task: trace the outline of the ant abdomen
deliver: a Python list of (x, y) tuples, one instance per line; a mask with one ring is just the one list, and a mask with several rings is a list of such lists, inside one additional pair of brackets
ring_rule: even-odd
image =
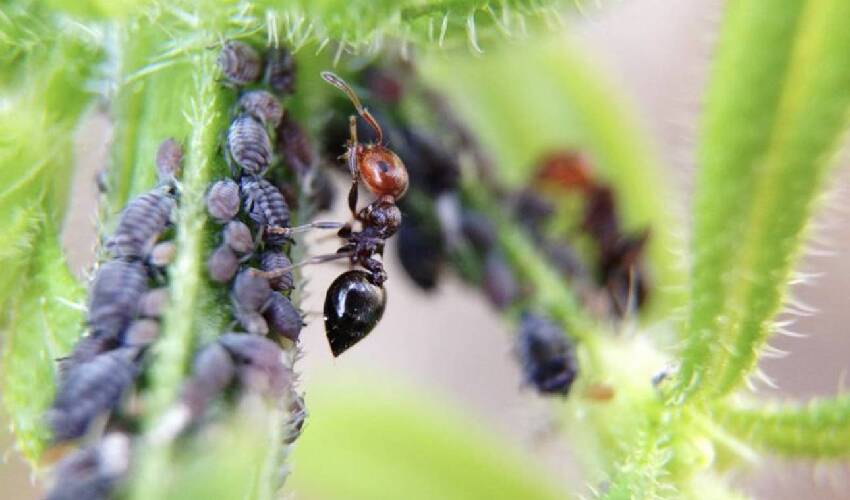
[(372, 274), (359, 270), (352, 270), (342, 274), (334, 280), (327, 292), (324, 307), (324, 315), (326, 332), (333, 356), (338, 356), (368, 335), (381, 319), (386, 306), (387, 296), (384, 287), (372, 283)]

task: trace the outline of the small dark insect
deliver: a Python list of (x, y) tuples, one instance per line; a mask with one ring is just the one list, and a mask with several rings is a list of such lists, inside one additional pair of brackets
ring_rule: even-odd
[(181, 168), (183, 157), (183, 150), (181, 145), (173, 138), (168, 138), (161, 143), (156, 154), (155, 161), (159, 182), (162, 184), (175, 181), (180, 175)]
[(144, 317), (157, 319), (162, 317), (166, 307), (168, 306), (170, 299), (169, 290), (165, 287), (153, 289), (142, 295), (139, 304), (139, 315)]
[[(270, 271), (278, 269), (291, 268), (291, 261), (284, 252), (275, 250), (267, 250), (261, 254), (260, 261), (260, 268), (264, 271)], [(293, 289), (294, 285), (294, 279), (291, 271), (286, 271), (278, 276), (269, 279), (269, 283), (274, 290), (281, 291), (287, 291)]]
[(242, 95), (239, 99), (237, 105), (240, 109), (249, 115), (257, 119), (266, 126), (273, 128), (277, 128), (283, 118), (284, 112), (283, 106), (277, 98), (272, 94), (264, 90), (253, 90)]
[(160, 332), (159, 322), (152, 319), (138, 319), (131, 324), (126, 333), (124, 338), (123, 345), (129, 347), (137, 347), (141, 348), (149, 346), (159, 338)]
[(145, 266), (141, 262), (116, 260), (104, 263), (98, 269), (89, 293), (88, 320), (89, 327), (92, 335), (113, 338), (119, 338), (137, 314), (140, 298), (147, 290), (148, 275)]
[(224, 243), (228, 246), (235, 252), (239, 254), (245, 254), (252, 251), (255, 243), (249, 227), (240, 221), (236, 220), (231, 220), (225, 227), (223, 234)]
[(601, 281), (607, 288), (616, 312), (619, 316), (623, 316), (633, 309), (640, 309), (647, 300), (649, 293), (649, 281), (641, 259), (649, 237), (649, 232), (645, 231), (637, 235), (622, 237), (611, 247), (606, 249), (600, 260)]
[(554, 205), (538, 193), (531, 189), (524, 189), (515, 195), (514, 204), (514, 210), (516, 214), (525, 224), (534, 238), (539, 241), (543, 236), (543, 229), (546, 222), (554, 215), (555, 211)]
[(223, 223), (232, 220), (238, 212), (240, 207), (240, 192), (239, 185), (231, 179), (224, 179), (214, 183), (210, 188), (206, 198), (207, 210), (210, 216), (219, 222)]
[(276, 143), (277, 151), (290, 169), (295, 172), (299, 179), (303, 179), (307, 174), (313, 170), (317, 162), (316, 154), (305, 131), (292, 117), (287, 114), (283, 118), (276, 130)]
[(157, 243), (151, 250), (148, 261), (154, 266), (161, 268), (165, 267), (172, 263), (176, 255), (177, 249), (175, 243), (168, 241)]
[(232, 40), (227, 40), (218, 55), (218, 64), (223, 74), (232, 84), (239, 85), (244, 85), (255, 82), (259, 79), (262, 69), (262, 63), (260, 54), (251, 46), (243, 42)]
[(287, 444), (293, 444), (300, 435), (307, 417), (307, 412), (303, 397), (292, 390), (292, 398), (289, 407), (289, 417), (286, 426), (286, 434), (283, 441)]
[(297, 343), (301, 329), (304, 325), (302, 317), (299, 312), (288, 298), (278, 293), (272, 293), (263, 314), (271, 331), (292, 341)]
[(273, 91), (281, 95), (286, 95), (294, 93), (295, 89), (295, 61), (290, 51), (285, 48), (271, 48), (266, 55), (267, 60), (265, 74), (265, 81)]
[(486, 254), (496, 245), (497, 233), (493, 223), (490, 219), (481, 213), (470, 211), (465, 211), (461, 217), (461, 230), (466, 239), (472, 246), (475, 250), (481, 254)]
[(336, 357), (367, 336), (381, 319), (386, 306), (387, 297), (385, 289), (381, 286), (374, 284), (369, 273), (358, 270), (352, 270), (342, 274), (333, 281), (328, 290), (324, 306), (324, 318), (326, 331), (332, 353)]
[(433, 290), (437, 283), (444, 256), (444, 245), (442, 233), (436, 224), (429, 224), (419, 216), (411, 212), (406, 217), (398, 232), (398, 241), (397, 250), (403, 268), (414, 283), (424, 290)]
[(274, 342), (266, 338), (258, 336), (234, 333), (225, 333), (218, 338), (218, 342), (229, 351), (236, 365), (236, 370), (242, 386), (249, 390), (270, 396), (278, 396), (291, 389), (294, 377), (291, 370), (283, 364), (280, 349)]
[(511, 268), (500, 253), (494, 250), (486, 255), (484, 262), (482, 287), (491, 303), (499, 310), (503, 310), (511, 306), (520, 298), (521, 292), (520, 287), (515, 277)]
[(67, 373), (67, 377), (60, 383), (53, 403), (47, 414), (47, 418), (54, 442), (61, 442), (81, 437), (86, 433), (90, 425), (96, 418), (113, 409), (119, 404), (125, 391), (130, 387), (138, 371), (136, 360), (140, 350), (134, 347), (122, 347), (99, 355), (87, 363), (78, 366)]
[(226, 156), (231, 166), (231, 171), (235, 176), (239, 173), (233, 166), (233, 162), (246, 174), (252, 176), (260, 176), (264, 174), (271, 164), (273, 151), (270, 138), (263, 124), (255, 118), (244, 113), (233, 120), (227, 132)]
[(266, 306), (272, 293), (272, 289), (269, 283), (269, 280), (253, 269), (247, 269), (240, 272), (237, 276), (233, 286), (232, 295), (233, 300), (237, 307), (245, 310), (257, 312), (262, 311)]
[(239, 259), (229, 246), (222, 244), (211, 253), (207, 261), (207, 268), (208, 274), (211, 280), (218, 283), (228, 283), (234, 276), (239, 268)]
[(55, 466), (51, 473), (53, 485), (45, 500), (105, 500), (109, 498), (117, 483), (128, 470), (130, 459), (130, 438), (125, 434), (114, 432), (107, 435), (98, 443), (75, 451), (64, 458)]
[(176, 206), (176, 201), (167, 189), (157, 189), (141, 195), (129, 202), (122, 213), (114, 233), (106, 244), (107, 249), (114, 258), (135, 258), (140, 259), (146, 257), (158, 238), (165, 230), (171, 220), (172, 214)]
[(574, 249), (567, 242), (559, 241), (543, 241), (542, 246), (543, 252), (554, 267), (565, 279), (579, 279), (588, 277), (589, 273)]
[(575, 356), (573, 347), (569, 339), (557, 325), (547, 318), (530, 313), (523, 314), (515, 347), (515, 353), (521, 366), (526, 383), (533, 385), (541, 394), (556, 394), (567, 395), (573, 382), (578, 374), (578, 362)]
[(241, 180), (244, 205), (245, 210), (253, 221), (262, 227), (264, 239), (270, 244), (277, 245), (285, 243), (288, 239), (285, 234), (270, 232), (269, 228), (275, 229), (286, 228), (289, 224), (290, 210), (282, 194), (274, 185), (262, 178), (243, 177)]

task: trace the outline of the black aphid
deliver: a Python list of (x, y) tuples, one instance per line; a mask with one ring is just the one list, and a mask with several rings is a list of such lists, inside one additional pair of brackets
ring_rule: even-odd
[(284, 114), (284, 108), (278, 99), (272, 94), (264, 90), (253, 90), (242, 95), (239, 99), (237, 104), (240, 109), (249, 115), (257, 119), (265, 125), (274, 129), (280, 124)]
[(107, 249), (114, 258), (143, 258), (147, 256), (156, 241), (165, 230), (171, 220), (172, 214), (176, 206), (176, 202), (172, 195), (165, 189), (157, 189), (139, 196), (129, 202), (122, 213), (114, 233), (106, 244)]
[(221, 50), (218, 57), (218, 64), (224, 76), (232, 83), (236, 85), (243, 85), (255, 82), (259, 79), (262, 71), (262, 63), (260, 55), (253, 47), (243, 42), (232, 40), (227, 40)]
[(160, 183), (172, 182), (180, 176), (183, 157), (183, 150), (181, 145), (173, 138), (168, 138), (161, 143), (156, 153), (155, 162)]
[(307, 173), (311, 172), (317, 163), (316, 154), (305, 131), (291, 116), (287, 114), (283, 118), (276, 130), (276, 147), (278, 153), (289, 168), (302, 180)]
[(286, 95), (294, 93), (295, 89), (295, 61), (290, 51), (285, 48), (272, 48), (267, 52), (266, 59), (265, 81), (273, 91), (281, 95)]
[(575, 356), (573, 346), (563, 330), (547, 318), (526, 312), (521, 321), (515, 348), (515, 353), (520, 363), (526, 383), (533, 385), (540, 393), (568, 395), (571, 386), (578, 373), (578, 362)]
[(211, 253), (207, 260), (207, 271), (211, 280), (218, 283), (226, 283), (232, 280), (239, 268), (239, 259), (229, 246), (222, 244)]
[[(291, 265), (291, 261), (284, 252), (276, 250), (267, 250), (262, 253), (260, 257), (260, 268), (264, 271), (270, 271), (278, 269), (289, 268)], [(277, 276), (269, 279), (269, 283), (274, 290), (281, 291), (286, 291), (291, 290), (294, 286), (294, 281), (292, 271), (286, 271)]]
[(53, 485), (45, 500), (105, 500), (110, 497), (117, 483), (128, 470), (130, 458), (130, 440), (127, 435), (120, 433), (112, 433), (107, 435), (98, 443), (75, 451), (63, 458), (51, 472)]
[(270, 297), (263, 314), (271, 331), (294, 342), (298, 341), (301, 329), (304, 325), (302, 317), (300, 313), (288, 298), (278, 293), (273, 293)]
[(264, 228), (264, 237), (267, 242), (273, 244), (284, 244), (288, 238), (282, 234), (269, 233), (265, 229), (272, 228), (286, 228), (289, 224), (290, 210), (281, 192), (272, 184), (264, 179), (258, 178), (243, 177), (241, 181), (242, 193), (245, 210), (253, 221)]
[(137, 314), (140, 299), (147, 289), (148, 276), (147, 271), (143, 263), (136, 261), (126, 261), (116, 260), (107, 262), (99, 267), (89, 293), (88, 320), (91, 335), (117, 338), (123, 333)]
[[(243, 114), (234, 119), (227, 132), (227, 148), (229, 160), (241, 169), (244, 174), (255, 176), (263, 175), (270, 165), (272, 158), (272, 148), (271, 141), (265, 128), (259, 120), (247, 114)], [(231, 163), (232, 173), (237, 174)]]
[(223, 223), (229, 221), (235, 217), (239, 210), (240, 206), (240, 194), (239, 185), (231, 179), (224, 179), (214, 183), (210, 188), (206, 197), (207, 211), (212, 218)]
[(380, 320), (386, 307), (386, 292), (384, 288), (373, 283), (371, 274), (360, 270), (352, 270), (342, 274), (334, 280), (327, 292), (324, 307), (324, 315), (326, 332), (333, 356), (338, 356), (353, 345), (367, 336)]
[(91, 423), (98, 417), (114, 409), (120, 402), (125, 392), (132, 384), (138, 371), (136, 359), (140, 351), (133, 347), (122, 347), (99, 355), (87, 363), (80, 365), (69, 371), (58, 387), (54, 401), (47, 413), (47, 419), (55, 443), (81, 437), (86, 433)]
[(520, 298), (520, 286), (510, 267), (503, 256), (498, 252), (494, 250), (486, 255), (484, 262), (482, 287), (485, 293), (493, 305), (499, 310), (503, 310), (515, 303)]
[(245, 224), (237, 220), (233, 220), (226, 225), (223, 234), (223, 239), (225, 244), (238, 254), (243, 254), (250, 253), (254, 248), (255, 243), (249, 227)]
[(439, 227), (435, 224), (429, 224), (413, 212), (407, 214), (398, 232), (398, 254), (403, 268), (414, 283), (424, 290), (431, 290), (436, 286), (444, 255), (444, 248), (442, 234)]

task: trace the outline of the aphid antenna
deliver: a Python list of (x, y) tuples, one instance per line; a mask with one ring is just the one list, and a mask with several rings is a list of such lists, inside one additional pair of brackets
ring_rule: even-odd
[(263, 271), (252, 269), (249, 272), (256, 276), (262, 277), (266, 279), (272, 279), (280, 277), (293, 270), (304, 266), (320, 264), (337, 260), (349, 258), (354, 254), (351, 252), (338, 252), (340, 253), (327, 254), (315, 256), (289, 266), (274, 269), (267, 271)]
[(383, 142), (383, 131), (375, 118), (371, 114), (362, 104), (358, 97), (350, 86), (341, 78), (332, 72), (328, 71), (323, 71), (320, 76), (327, 82), (336, 87), (348, 96), (355, 108), (358, 114), (372, 127), (376, 134), (376, 140), (375, 142), (379, 144)]

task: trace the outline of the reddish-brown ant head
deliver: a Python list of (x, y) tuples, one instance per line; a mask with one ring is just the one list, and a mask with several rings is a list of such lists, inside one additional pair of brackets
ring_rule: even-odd
[(358, 113), (374, 130), (376, 135), (376, 143), (372, 144), (361, 145), (356, 142), (356, 137), (352, 131), (352, 146), (356, 153), (357, 167), (360, 177), (368, 189), (378, 196), (389, 196), (397, 200), (403, 196), (408, 188), (409, 180), (407, 171), (403, 162), (393, 151), (382, 145), (383, 135), (382, 129), (376, 120), (367, 109), (363, 107), (358, 97), (347, 83), (338, 76), (333, 73), (325, 71), (321, 73), (322, 78), (342, 91), (349, 97)]

